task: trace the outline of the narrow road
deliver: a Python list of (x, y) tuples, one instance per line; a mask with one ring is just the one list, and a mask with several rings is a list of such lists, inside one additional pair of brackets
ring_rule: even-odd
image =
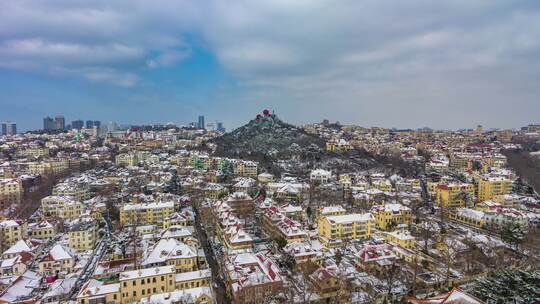
[(107, 250), (107, 246), (110, 242), (109, 241), (111, 234), (111, 224), (108, 216), (104, 213), (103, 217), (106, 222), (107, 231), (104, 235), (100, 240), (94, 250), (91, 259), (85, 266), (76, 282), (73, 287), (70, 293), (69, 298), (71, 300), (75, 300), (83, 285), (91, 278), (98, 263), (106, 252)]
[(217, 262), (211, 245), (207, 237), (206, 231), (202, 228), (201, 219), (198, 208), (193, 206), (195, 213), (195, 228), (202, 247), (204, 251), (207, 261), (212, 273), (213, 287), (215, 294), (216, 299), (216, 303), (221, 304), (226, 304), (230, 303), (226, 296), (226, 287), (220, 275), (219, 266)]

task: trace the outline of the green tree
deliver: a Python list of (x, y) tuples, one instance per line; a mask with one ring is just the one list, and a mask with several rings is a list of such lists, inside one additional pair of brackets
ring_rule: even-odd
[(511, 245), (517, 250), (521, 244), (524, 240), (526, 233), (524, 227), (517, 223), (513, 222), (507, 222), (501, 227), (500, 234), (502, 239), (507, 242)]
[(284, 238), (280, 237), (275, 240), (276, 244), (277, 245), (279, 250), (281, 250), (287, 245), (287, 241)]

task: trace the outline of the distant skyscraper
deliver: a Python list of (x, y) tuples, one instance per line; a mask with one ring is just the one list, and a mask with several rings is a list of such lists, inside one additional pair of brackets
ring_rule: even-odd
[(9, 122), (2, 122), (2, 135), (13, 135), (17, 133), (16, 124), (16, 123), (11, 122), (7, 121)]
[(101, 127), (101, 121), (99, 121), (95, 120), (94, 122), (93, 120), (93, 126), (98, 129)]
[(225, 130), (224, 126), (222, 122), (217, 122), (217, 131), (221, 132), (225, 132)]
[(86, 123), (86, 128), (90, 129), (94, 127), (94, 121), (90, 120), (87, 120)]
[(43, 120), (43, 130), (47, 131), (54, 130), (55, 128), (55, 123), (53, 119), (53, 118), (46, 116)]
[(200, 115), (198, 118), (198, 128), (200, 129), (204, 129), (205, 127), (205, 119), (203, 115)]
[(71, 127), (74, 129), (78, 129), (78, 130), (83, 128), (84, 127), (84, 123), (83, 120), (74, 120), (76, 121), (72, 121)]
[(64, 130), (65, 128), (65, 120), (64, 116), (60, 115), (56, 116), (54, 121), (55, 129), (58, 130)]

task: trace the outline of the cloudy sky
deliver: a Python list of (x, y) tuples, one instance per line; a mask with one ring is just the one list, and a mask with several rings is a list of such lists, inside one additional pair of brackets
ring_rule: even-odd
[(0, 120), (15, 120), (22, 130), (41, 128), (44, 115), (64, 114), (69, 121), (81, 118), (124, 123), (193, 122), (198, 114), (206, 114), (207, 121), (220, 120), (229, 128), (239, 126), (266, 107), (274, 109), (279, 116), (293, 123), (315, 122), (326, 118), (365, 126), (459, 128), (482, 124), (488, 127), (519, 127), (532, 122), (540, 122), (540, 1), (455, 0), (451, 1), (315, 0), (237, 1), (156, 1), (0, 0)]

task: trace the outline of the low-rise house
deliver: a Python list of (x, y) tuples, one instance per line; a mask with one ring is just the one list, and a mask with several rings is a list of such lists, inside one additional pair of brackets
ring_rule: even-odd
[(458, 208), (449, 214), (449, 218), (467, 225), (469, 225), (480, 228), (485, 225), (485, 215), (483, 211), (467, 208)]
[(308, 277), (309, 283), (317, 294), (319, 302), (324, 303), (328, 303), (334, 300), (338, 303), (344, 303), (348, 302), (349, 295), (348, 294), (349, 291), (343, 288), (341, 280), (339, 274), (339, 269), (334, 266), (330, 267), (322, 267), (317, 269)]
[(363, 245), (357, 253), (357, 265), (356, 263), (357, 268), (363, 271), (379, 275), (384, 273), (388, 267), (392, 265), (394, 261), (398, 258), (393, 250), (393, 246), (385, 242), (379, 241), (371, 241), (363, 244)]
[(504, 226), (508, 224), (513, 224), (518, 225), (524, 227), (528, 226), (528, 218), (526, 214), (520, 211), (513, 208), (501, 207), (494, 207), (489, 210), (484, 212), (485, 223), (487, 227), (497, 229)]
[(213, 297), (213, 293), (210, 287), (206, 286), (201, 286), (203, 287), (198, 287), (172, 291), (172, 292), (158, 294), (154, 294), (140, 300), (139, 303), (144, 304), (152, 304), (156, 303), (165, 304), (190, 303), (199, 304), (213, 304), (215, 301)]
[(0, 304), (30, 304), (35, 303), (39, 300), (35, 291), (35, 290), (39, 288), (42, 278), (35, 273), (30, 271), (26, 271), (23, 275), (17, 277), (0, 295)]
[(312, 182), (323, 183), (323, 184), (328, 182), (331, 180), (332, 176), (332, 173), (333, 172), (322, 169), (317, 169), (310, 172), (310, 181)]
[(74, 252), (69, 248), (59, 244), (52, 247), (50, 251), (40, 259), (39, 264), (39, 272), (41, 275), (52, 276), (57, 276), (60, 274), (66, 274), (70, 273), (73, 269), (75, 265), (75, 260), (76, 256)]
[(276, 295), (283, 290), (283, 280), (280, 274), (280, 270), (275, 262), (262, 253), (252, 254), (254, 253), (243, 253), (229, 256), (226, 266), (227, 286), (232, 296), (234, 303), (262, 303), (268, 296)]
[(323, 259), (323, 255), (322, 252), (316, 250), (312, 247), (310, 243), (306, 241), (307, 242), (298, 242), (288, 243), (283, 249), (284, 252), (294, 259), (296, 266), (300, 269), (302, 268), (302, 264), (310, 262), (317, 263)]
[(19, 240), (5, 251), (2, 254), (2, 259), (7, 259), (12, 258), (19, 254), (19, 253), (26, 252), (31, 253), (35, 250), (36, 250), (39, 245), (41, 245), (41, 243), (35, 240)]
[(388, 232), (384, 232), (384, 234), (385, 240), (389, 242), (402, 247), (406, 249), (413, 249), (416, 243), (415, 240), (415, 237), (411, 235), (408, 231), (404, 230), (395, 230), (397, 231)]
[(13, 276), (11, 275), (19, 276), (23, 274), (27, 269), (27, 264), (35, 257), (29, 252), (22, 251), (24, 252), (17, 253), (14, 257), (2, 260), (0, 264), (0, 271), (2, 276)]
[(196, 271), (207, 268), (206, 261), (204, 254), (202, 251), (181, 242), (173, 238), (162, 239), (151, 248), (149, 249), (147, 254), (143, 259), (141, 265), (146, 268), (167, 265), (175, 267), (175, 272), (179, 273)]
[(75, 286), (76, 280), (77, 282), (77, 277), (69, 277), (71, 278), (58, 279), (51, 284), (47, 292), (42, 296), (41, 301), (43, 303), (64, 303), (68, 302), (68, 298), (72, 290)]

